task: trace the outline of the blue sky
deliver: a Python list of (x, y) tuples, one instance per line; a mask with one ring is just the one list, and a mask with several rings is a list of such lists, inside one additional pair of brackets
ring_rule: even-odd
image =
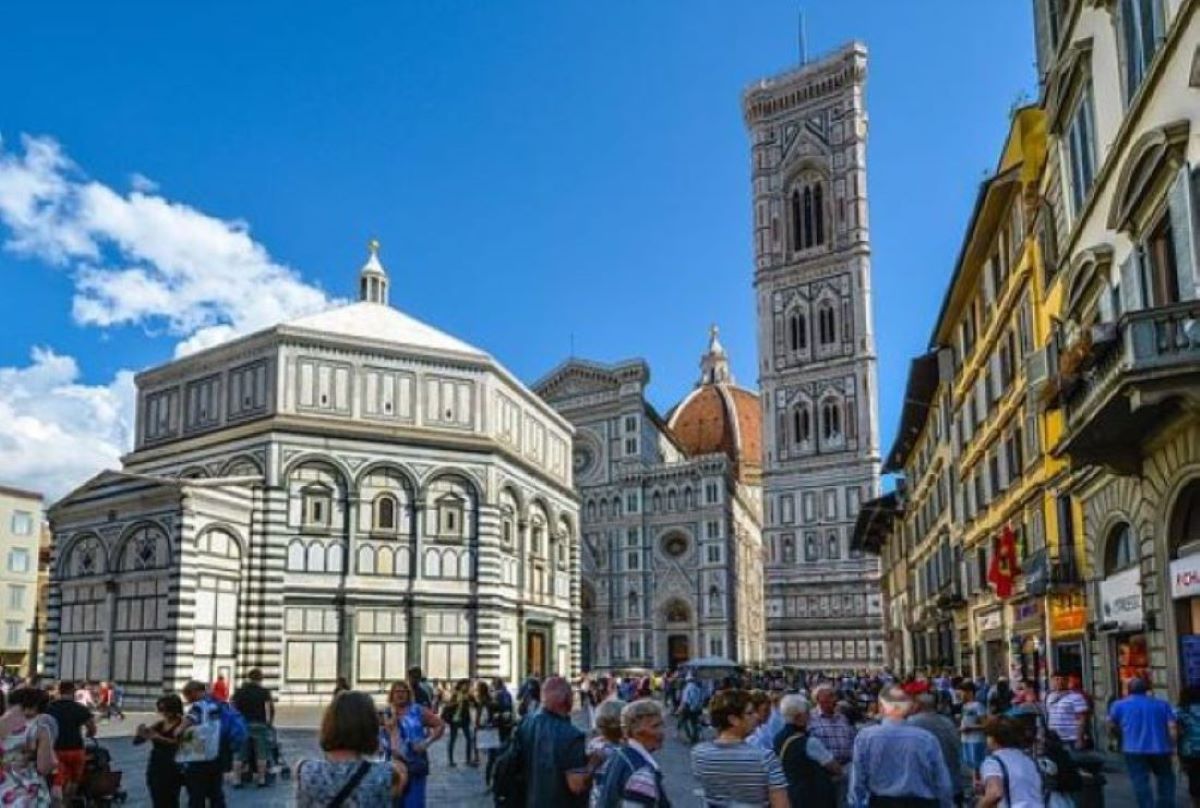
[[(270, 3), (17, 5), (5, 13), (10, 37), (0, 55), (5, 84), (0, 112), (0, 232), (5, 307), (0, 322), (0, 455), (10, 482), (58, 489), (112, 458), (127, 435), (129, 372), (169, 359), (183, 340), (207, 341), (328, 297), (349, 296), (369, 236), (381, 239), (395, 305), (489, 351), (531, 382), (569, 353), (607, 361), (640, 354), (653, 366), (652, 400), (665, 411), (694, 384), (709, 322), (718, 321), (740, 383), (755, 385), (748, 148), (740, 113), (740, 90), (759, 77), (791, 67), (797, 59), (797, 4), (783, 1), (544, 2)], [(908, 359), (924, 349), (978, 183), (995, 162), (1014, 102), (1035, 92), (1033, 39), (1028, 2), (813, 0), (805, 4), (809, 50), (816, 54), (858, 37), (871, 51), (869, 172), (883, 449), (894, 434)], [(35, 179), (46, 204), (20, 206)], [(234, 266), (214, 276), (201, 268), (227, 260)], [(73, 452), (52, 450), (55, 441), (75, 444)]]

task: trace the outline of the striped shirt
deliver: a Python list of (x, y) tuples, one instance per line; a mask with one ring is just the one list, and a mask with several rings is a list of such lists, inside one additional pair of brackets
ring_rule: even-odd
[(1089, 710), (1086, 698), (1080, 693), (1073, 691), (1057, 691), (1052, 693), (1047, 697), (1046, 702), (1049, 729), (1054, 730), (1065, 743), (1073, 743), (1078, 740), (1079, 728), (1079, 717), (1086, 714)]
[(787, 791), (787, 781), (779, 760), (773, 751), (765, 750), (742, 741), (734, 743), (713, 741), (699, 744), (692, 751), (692, 765), (693, 773), (702, 786), (706, 803), (711, 806), (721, 806), (735, 804), (764, 805), (768, 803), (770, 791)]

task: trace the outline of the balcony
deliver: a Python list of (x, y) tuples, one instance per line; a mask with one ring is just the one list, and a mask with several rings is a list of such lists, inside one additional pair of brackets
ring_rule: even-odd
[(1051, 592), (1069, 591), (1082, 585), (1082, 574), (1075, 559), (1073, 547), (1065, 547), (1056, 553), (1046, 549), (1042, 549), (1028, 555), (1022, 564), (1026, 590), (1031, 595), (1039, 596)]
[(1066, 351), (1057, 377), (1050, 380), (1067, 425), (1062, 439), (1054, 449), (1055, 456), (1069, 456), (1074, 465), (1098, 465), (1124, 475), (1140, 473), (1144, 440), (1188, 402), (1194, 405), (1200, 400), (1200, 301), (1195, 300), (1126, 313), (1114, 327), (1096, 327), (1080, 349)]

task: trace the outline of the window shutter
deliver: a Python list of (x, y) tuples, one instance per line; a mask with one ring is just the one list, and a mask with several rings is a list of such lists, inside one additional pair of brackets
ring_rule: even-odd
[(1192, 179), (1187, 164), (1180, 169), (1169, 193), (1170, 220), (1174, 243), (1179, 290), (1181, 300), (1191, 300), (1200, 297), (1200, 276), (1196, 275), (1198, 265), (1195, 202), (1193, 195)]
[(1025, 444), (1024, 460), (1026, 464), (1030, 463), (1038, 454), (1039, 444), (1038, 425), (1036, 409), (1031, 408), (1026, 412), (1024, 435)]
[(1143, 301), (1139, 268), (1139, 258), (1135, 248), (1121, 265), (1120, 295), (1122, 311), (1127, 312), (1137, 311), (1143, 308)]
[(998, 347), (990, 357), (989, 366), (991, 386), (991, 401), (997, 401), (1001, 398), (1004, 388), (1002, 374), (1002, 365), (1000, 351)]
[(998, 481), (1000, 490), (1003, 491), (1009, 487), (1010, 478), (1009, 463), (1009, 446), (1012, 439), (1010, 435), (1002, 440), (1000, 449), (997, 453), (998, 459)]

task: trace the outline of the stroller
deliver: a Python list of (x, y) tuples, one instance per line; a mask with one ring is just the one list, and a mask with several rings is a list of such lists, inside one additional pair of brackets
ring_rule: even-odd
[(122, 771), (113, 769), (111, 754), (92, 738), (85, 746), (85, 758), (84, 775), (78, 791), (76, 803), (88, 808), (123, 804), (126, 800), (126, 793), (122, 788)]

